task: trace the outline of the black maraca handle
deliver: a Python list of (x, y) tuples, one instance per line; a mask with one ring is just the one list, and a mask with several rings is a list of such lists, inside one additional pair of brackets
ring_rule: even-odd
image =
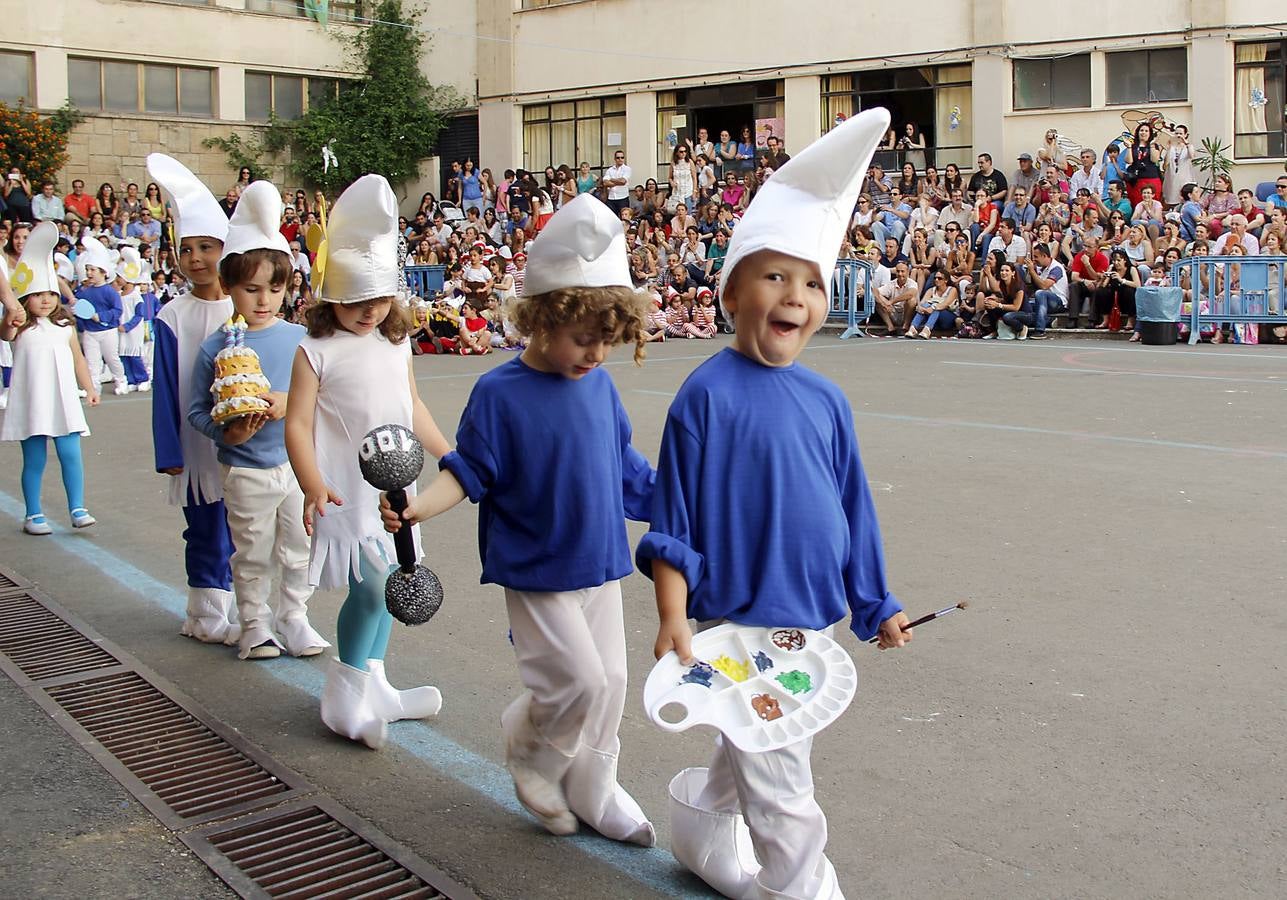
[[(397, 557), (400, 569), (404, 574), (410, 574), (415, 571), (416, 559), (411, 525), (403, 520), (402, 527), (394, 533), (394, 540)], [(387, 497), (391, 508), (400, 518), (408, 505), (408, 501), (405, 489), (399, 488), (387, 492)]]

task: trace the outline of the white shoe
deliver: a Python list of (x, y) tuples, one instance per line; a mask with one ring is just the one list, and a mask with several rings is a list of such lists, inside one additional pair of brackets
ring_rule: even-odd
[(52, 534), (53, 529), (42, 513), (25, 517), (23, 528), (24, 532), (30, 535), (40, 536)]
[(116, 382), (113, 393), (118, 396), (125, 395), (129, 393), (128, 385), (123, 382)]
[(371, 703), (371, 673), (346, 665), (336, 657), (332, 662), (321, 698), (321, 717), (324, 724), (335, 733), (352, 740), (360, 741), (373, 749), (380, 749), (385, 743), (387, 735), (385, 720), (373, 710)]
[(85, 528), (96, 524), (96, 519), (82, 506), (72, 510), (70, 514), (71, 518), (71, 523), (74, 528)]
[(653, 847), (656, 842), (655, 830), (635, 800), (617, 781), (618, 757), (583, 745), (563, 779), (563, 787), (569, 809), (583, 822), (605, 837), (646, 847)]
[(8, 394), (7, 390), (0, 393), (0, 410), (4, 410), (7, 409), (8, 399)]
[(839, 886), (838, 881), (834, 868), (828, 859), (824, 857), (820, 866), (822, 872), (816, 878), (817, 885), (805, 894), (781, 892), (767, 888), (757, 878), (756, 883), (757, 893), (755, 894), (756, 900), (797, 900), (802, 896), (806, 896), (813, 900), (844, 900), (844, 896)]
[(83, 399), (88, 397), (88, 392), (82, 388), (77, 390), (78, 397)]
[(150, 381), (146, 381), (137, 385), (137, 391), (143, 393), (149, 392), (151, 389), (151, 385)]
[(238, 644), (241, 630), (239, 625), (228, 622), (229, 614), (236, 616), (235, 598), (232, 592), (216, 588), (188, 588), (188, 601), (185, 620), (181, 628), (180, 634), (208, 643), (222, 643), (230, 646)]
[(501, 719), (506, 741), (506, 766), (514, 782), (517, 799), (551, 833), (562, 836), (575, 833), (578, 829), (577, 819), (568, 808), (560, 781), (573, 761), (542, 739), (530, 721), (530, 693), (526, 692), (504, 710)]
[(366, 666), (372, 677), (372, 706), (386, 722), (408, 719), (421, 719), (437, 715), (442, 706), (442, 697), (439, 689), (433, 686), (424, 686), (406, 690), (394, 689), (386, 678), (384, 660), (369, 659)]
[(740, 813), (711, 811), (698, 806), (697, 801), (706, 785), (708, 771), (705, 767), (686, 769), (677, 774), (669, 784), (672, 853), (677, 860), (722, 895), (740, 900), (752, 900), (759, 896), (756, 879), (761, 867), (756, 859), (749, 829)]
[(1025, 325), (1026, 326), (1022, 326), (1016, 336), (1018, 340), (1023, 341), (1028, 339), (1029, 327)]
[(131, 384), (127, 384), (126, 389), (126, 393), (133, 393), (137, 391), (137, 385)]
[(283, 569), (274, 626), (280, 640), (287, 652), (296, 657), (309, 657), (318, 655), (331, 646), (310, 624), (307, 617), (307, 604), (315, 589), (309, 582), (307, 568), (297, 569)]
[(928, 325), (921, 329), (919, 334), (919, 338), (929, 340), (932, 336), (932, 331)]

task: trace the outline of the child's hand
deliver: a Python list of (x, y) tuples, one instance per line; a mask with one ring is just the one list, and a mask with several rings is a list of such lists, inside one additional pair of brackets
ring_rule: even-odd
[(88, 395), (86, 399), (87, 405), (91, 407), (94, 407), (98, 406), (101, 400), (101, 395), (96, 391), (93, 393)]
[(224, 427), (223, 436), (224, 443), (230, 446), (237, 446), (243, 444), (252, 438), (267, 422), (269, 418), (267, 414), (255, 413), (236, 418)]
[(327, 503), (331, 503), (337, 506), (343, 506), (342, 498), (323, 486), (305, 492), (303, 512), (303, 522), (307, 536), (313, 536), (314, 514), (322, 518), (325, 514), (324, 509)]
[(659, 628), (658, 636), (654, 648), (654, 657), (659, 659), (671, 650), (675, 651), (682, 664), (691, 666), (694, 662), (691, 646), (692, 638), (691, 629), (686, 619), (679, 619), (672, 622), (663, 620)]
[(391, 533), (395, 533), (401, 529), (403, 522), (402, 518), (392, 508), (387, 497), (387, 493), (381, 491), (380, 498), (380, 510), (381, 516), (385, 530)]
[(910, 621), (904, 612), (900, 612), (881, 623), (878, 633), (878, 648), (881, 650), (901, 647), (912, 640), (914, 633), (910, 630), (903, 631), (904, 626), (908, 625)]
[(282, 419), (286, 414), (288, 396), (286, 392), (270, 391), (262, 397), (269, 402), (270, 406), (266, 413), (267, 418), (274, 421)]

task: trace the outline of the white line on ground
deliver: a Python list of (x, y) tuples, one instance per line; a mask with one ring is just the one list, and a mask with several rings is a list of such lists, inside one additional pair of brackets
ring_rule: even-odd
[(1030, 370), (1080, 374), (1113, 375), (1139, 377), (1263, 384), (1287, 386), (1287, 379), (1277, 380), (1277, 375), (1266, 378), (1247, 378), (1176, 373), (1167, 373), (1072, 367), (1066, 367), (942, 360), (940, 364), (971, 367)]

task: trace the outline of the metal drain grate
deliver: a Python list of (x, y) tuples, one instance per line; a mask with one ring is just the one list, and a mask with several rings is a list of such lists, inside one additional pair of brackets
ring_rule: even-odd
[(0, 651), (25, 675), (34, 681), (56, 678), (121, 665), (117, 658), (53, 613), (28, 593), (24, 591), (19, 594), (0, 598)]
[[(276, 898), (331, 897), (416, 900), (450, 897), (459, 900), (474, 898), (474, 894), (404, 851), (344, 810), (321, 798), (315, 801), (299, 801), (290, 808), (261, 813), (233, 824), (212, 825), (184, 837), (185, 842), (239, 893)], [(258, 890), (253, 894), (247, 889), (252, 885)]]
[(189, 821), (227, 816), (249, 804), (263, 805), (293, 788), (265, 769), (135, 672), (125, 672), (46, 688), (48, 696), (95, 739), (119, 765), (136, 778), (179, 819)]

